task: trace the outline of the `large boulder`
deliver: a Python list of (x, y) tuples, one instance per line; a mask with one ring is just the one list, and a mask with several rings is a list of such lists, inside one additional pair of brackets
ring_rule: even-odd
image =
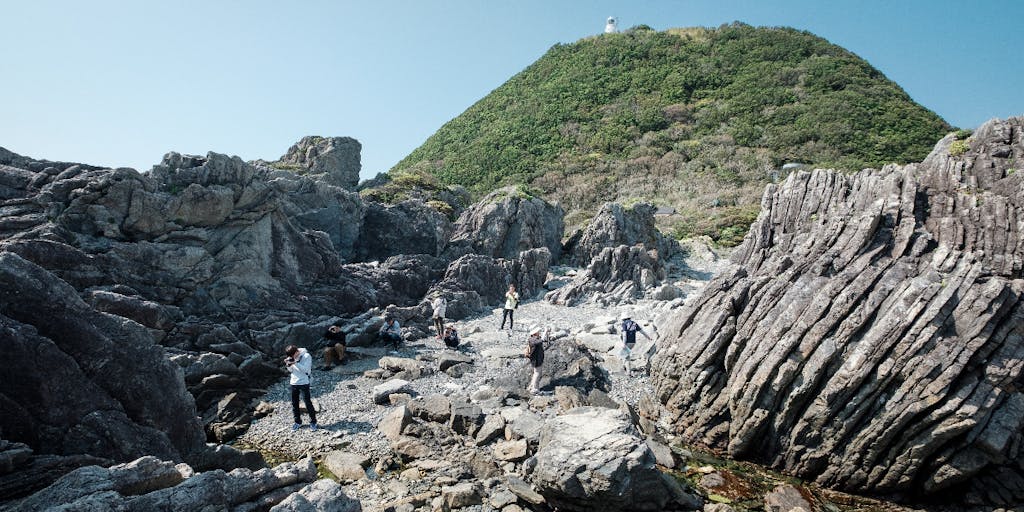
[(641, 245), (647, 250), (655, 251), (655, 259), (666, 260), (680, 251), (679, 244), (661, 234), (655, 226), (654, 218), (655, 206), (641, 202), (629, 208), (617, 203), (605, 203), (596, 215), (584, 229), (573, 234), (566, 243), (565, 250), (571, 264), (578, 266), (588, 265), (606, 249), (624, 245), (628, 246)]
[(564, 228), (564, 212), (560, 206), (550, 204), (542, 199), (528, 195), (515, 186), (510, 186), (492, 192), (465, 210), (455, 223), (447, 252), (453, 259), (468, 253), (511, 260), (517, 259), (522, 251), (538, 248), (547, 248), (553, 262), (557, 261), (561, 253), (561, 240)]
[(528, 478), (547, 502), (560, 510), (605, 512), (630, 510), (643, 511), (658, 511), (683, 508), (692, 510), (699, 509), (701, 502), (697, 497), (683, 489), (675, 479), (657, 469), (654, 455), (636, 432), (628, 415), (620, 410), (585, 407), (579, 407), (547, 422), (542, 430), (535, 466)]
[(659, 398), (667, 407), (673, 428), (687, 440), (726, 451), (731, 457), (758, 460), (817, 483), (857, 492), (944, 494), (976, 503), (1008, 505), (1024, 502), (1024, 432), (1024, 391), (1016, 384), (1024, 380), (1024, 247), (1020, 243), (1024, 226), (1024, 173), (1016, 172), (1024, 155), (1024, 118), (988, 122), (964, 142), (952, 134), (941, 141), (923, 163), (846, 174), (819, 170), (793, 173), (781, 186), (768, 186), (760, 215), (734, 256), (735, 266), (710, 282), (698, 299), (671, 319), (654, 362), (654, 382)]
[(355, 139), (348, 137), (334, 137), (306, 136), (290, 147), (285, 155), (269, 165), (276, 168), (283, 169), (321, 179), (329, 184), (354, 191), (358, 183), (361, 166), (360, 158), (361, 144)]

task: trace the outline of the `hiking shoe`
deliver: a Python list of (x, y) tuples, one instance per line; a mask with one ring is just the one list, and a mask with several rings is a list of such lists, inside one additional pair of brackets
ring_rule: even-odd
[(292, 431), (297, 431), (301, 426), (301, 424), (299, 423), (294, 423), (292, 427)]
[(318, 430), (318, 424), (316, 423), (311, 423), (310, 428), (313, 432), (314, 431)]

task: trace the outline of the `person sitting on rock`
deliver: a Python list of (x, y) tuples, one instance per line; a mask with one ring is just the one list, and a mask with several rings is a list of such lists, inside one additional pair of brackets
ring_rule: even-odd
[(298, 348), (294, 345), (290, 345), (285, 348), (286, 357), (284, 361), (290, 374), (291, 398), (294, 422), (292, 430), (298, 430), (302, 424), (299, 403), (300, 394), (303, 397), (307, 412), (310, 417), (310, 425), (312, 430), (317, 430), (318, 426), (314, 408), (311, 400), (310, 389), (310, 382), (312, 366), (312, 357), (304, 348)]
[(528, 337), (525, 355), (530, 361), (533, 371), (531, 380), (528, 391), (532, 394), (536, 394), (540, 393), (541, 368), (544, 361), (544, 344), (549, 338), (549, 329), (542, 330), (538, 327), (531, 330)]
[(449, 324), (444, 330), (443, 341), (447, 348), (453, 349), (457, 349), (459, 342), (459, 337), (456, 329), (453, 325)]
[(520, 297), (514, 284), (510, 284), (508, 290), (505, 295), (505, 303), (503, 311), (503, 317), (500, 329), (504, 329), (506, 319), (509, 321), (509, 329), (513, 330), (513, 312), (518, 306)]
[(631, 361), (632, 351), (636, 342), (636, 334), (640, 332), (647, 340), (651, 339), (636, 322), (631, 319), (631, 313), (627, 312), (622, 315), (622, 321), (620, 329), (620, 336), (623, 342), (622, 357), (625, 371), (628, 375), (632, 373)]
[(346, 335), (341, 330), (340, 326), (334, 325), (330, 325), (322, 337), (328, 340), (328, 344), (323, 353), (325, 364), (321, 369), (324, 370), (331, 370), (335, 364), (341, 365), (345, 363), (346, 349)]
[(433, 315), (432, 317), (435, 328), (437, 331), (437, 339), (441, 339), (443, 335), (447, 303), (445, 298), (439, 294), (437, 294), (432, 303)]
[(391, 344), (393, 348), (393, 351), (397, 351), (402, 338), (401, 333), (401, 329), (398, 321), (391, 315), (386, 315), (384, 318), (384, 323), (379, 331), (379, 336), (384, 344)]

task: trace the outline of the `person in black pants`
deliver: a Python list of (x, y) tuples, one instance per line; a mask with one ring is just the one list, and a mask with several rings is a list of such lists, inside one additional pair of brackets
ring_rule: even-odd
[(291, 344), (284, 350), (287, 356), (284, 361), (290, 373), (291, 399), (294, 422), (292, 430), (297, 430), (303, 425), (299, 407), (300, 394), (303, 397), (307, 412), (310, 417), (310, 425), (312, 430), (317, 430), (318, 426), (316, 417), (310, 394), (310, 379), (312, 367), (312, 356), (304, 349), (299, 348)]
[(400, 342), (402, 341), (401, 330), (399, 323), (393, 316), (387, 315), (384, 319), (384, 323), (379, 331), (379, 335), (383, 343), (392, 345), (394, 351), (398, 350)]
[(514, 284), (510, 284), (508, 290), (505, 295), (505, 303), (503, 311), (503, 317), (500, 329), (504, 329), (506, 318), (509, 323), (509, 329), (512, 330), (514, 318), (513, 317), (514, 310), (518, 307), (520, 297)]

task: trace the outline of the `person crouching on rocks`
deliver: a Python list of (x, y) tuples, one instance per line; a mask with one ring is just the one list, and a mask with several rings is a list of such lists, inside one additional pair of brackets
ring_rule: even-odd
[(443, 341), (447, 348), (453, 349), (457, 349), (459, 342), (459, 337), (457, 331), (453, 325), (448, 325), (444, 330)]
[(290, 345), (285, 348), (286, 357), (284, 361), (290, 373), (291, 399), (294, 422), (292, 430), (298, 430), (302, 424), (299, 405), (299, 396), (303, 396), (307, 412), (310, 417), (310, 425), (312, 430), (317, 430), (318, 426), (315, 413), (310, 394), (310, 381), (312, 366), (312, 356), (304, 349), (298, 348), (294, 345)]
[(327, 340), (328, 344), (323, 353), (325, 364), (321, 369), (330, 371), (335, 364), (341, 365), (345, 363), (346, 349), (346, 335), (341, 330), (340, 326), (335, 325), (331, 325), (324, 334), (323, 338)]
[(402, 339), (401, 334), (401, 329), (398, 321), (391, 315), (386, 315), (384, 318), (384, 323), (379, 331), (379, 336), (383, 343), (387, 344), (390, 343), (393, 347), (393, 351), (397, 351), (400, 343)]
[(514, 284), (510, 284), (508, 290), (505, 295), (505, 303), (503, 311), (503, 317), (500, 329), (504, 329), (506, 319), (509, 321), (509, 329), (513, 330), (513, 314), (518, 305), (520, 297)]
[(530, 394), (538, 394), (540, 390), (541, 369), (544, 361), (544, 344), (549, 338), (549, 329), (534, 328), (530, 331), (525, 351), (525, 355), (529, 360), (533, 370), (531, 381), (529, 387)]
[(434, 299), (432, 303), (433, 314), (432, 316), (434, 325), (437, 332), (437, 339), (441, 339), (443, 335), (447, 302), (445, 298), (439, 294)]

